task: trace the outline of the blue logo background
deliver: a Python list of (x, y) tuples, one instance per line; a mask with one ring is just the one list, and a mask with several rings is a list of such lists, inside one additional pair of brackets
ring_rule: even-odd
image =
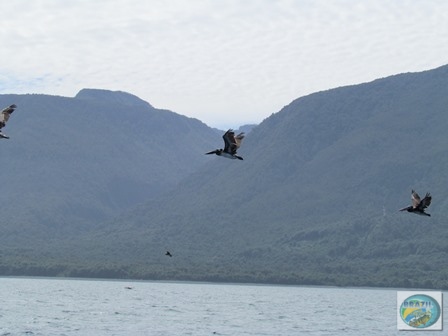
[(400, 315), (403, 321), (408, 325), (414, 328), (421, 329), (429, 327), (436, 323), (440, 317), (441, 313), (441, 309), (437, 300), (428, 295), (422, 294), (417, 294), (409, 297), (403, 301), (400, 307)]

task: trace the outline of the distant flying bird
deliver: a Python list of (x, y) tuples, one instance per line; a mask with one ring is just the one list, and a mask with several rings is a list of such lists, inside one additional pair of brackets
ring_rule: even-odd
[(243, 160), (243, 158), (237, 155), (237, 151), (240, 146), (242, 141), (244, 137), (244, 131), (235, 136), (234, 130), (229, 129), (223, 136), (225, 147), (224, 145), (224, 149), (217, 149), (213, 151), (206, 153), (206, 155), (210, 154), (214, 154), (225, 157), (231, 159), (236, 159)]
[(413, 190), (412, 191), (411, 197), (412, 201), (412, 205), (408, 207), (399, 210), (402, 211), (406, 211), (420, 215), (431, 216), (431, 215), (425, 212), (425, 210), (431, 203), (432, 198), (430, 194), (431, 193), (426, 193), (425, 197), (421, 200), (419, 195)]
[(14, 111), (17, 106), (14, 104), (3, 109), (0, 113), (0, 138), (7, 139), (9, 139), (9, 137), (2, 133), (1, 130), (2, 128), (6, 126), (6, 122), (9, 120), (10, 116)]
[(172, 254), (168, 251), (166, 251), (165, 255), (171, 257), (172, 257)]

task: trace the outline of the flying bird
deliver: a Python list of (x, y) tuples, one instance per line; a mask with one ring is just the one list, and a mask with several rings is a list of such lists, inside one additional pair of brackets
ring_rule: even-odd
[(217, 149), (213, 151), (206, 153), (206, 155), (210, 154), (214, 154), (225, 157), (231, 159), (236, 159), (243, 160), (243, 158), (237, 155), (237, 151), (240, 146), (242, 141), (244, 137), (244, 131), (235, 136), (234, 130), (230, 129), (223, 135), (224, 145), (225, 143), (224, 149)]
[(172, 257), (172, 254), (168, 251), (166, 251), (165, 255), (171, 257)]
[(14, 104), (3, 109), (0, 114), (0, 138), (5, 139), (9, 139), (9, 137), (2, 133), (1, 130), (2, 128), (6, 126), (6, 122), (9, 120), (10, 116), (14, 111), (17, 106)]
[(432, 197), (430, 193), (426, 193), (425, 197), (422, 199), (420, 197), (414, 190), (412, 190), (411, 197), (412, 201), (412, 205), (399, 210), (402, 211), (406, 211), (417, 214), (427, 216), (432, 216), (424, 211), (431, 203)]

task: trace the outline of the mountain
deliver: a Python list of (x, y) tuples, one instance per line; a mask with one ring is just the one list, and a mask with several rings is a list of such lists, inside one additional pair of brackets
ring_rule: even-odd
[[(448, 270), (446, 263), (448, 249), (446, 224), (448, 220), (448, 150), (446, 146), (448, 142), (448, 65), (430, 71), (402, 74), (359, 85), (337, 88), (297, 99), (253, 128), (244, 140), (239, 152), (245, 161), (229, 160), (213, 156), (183, 179), (170, 191), (159, 195), (95, 227), (93, 231), (70, 240), (55, 242), (45, 248), (45, 264), (29, 250), (4, 261), (3, 273), (24, 272), (34, 274), (162, 279), (208, 280), (330, 285), (448, 288)], [(409, 203), (412, 188), (423, 194), (430, 191), (434, 200), (428, 210), (432, 217), (423, 217), (397, 211)], [(174, 258), (165, 258), (165, 250), (170, 250)]]
[(234, 131), (237, 133), (243, 132), (247, 134), (246, 135), (255, 127), (258, 125), (254, 124), (244, 124), (246, 125), (242, 125), (238, 128), (239, 129)]
[(213, 146), (219, 134), (198, 120), (185, 117), (169, 111), (154, 108), (148, 103), (128, 93), (83, 88), (74, 98), (33, 94), (25, 95), (0, 95), (0, 107), (15, 103), (18, 107), (3, 130), (11, 138), (0, 142), (0, 154), (1, 162), (0, 179), (2, 186), (0, 197), (1, 230), (0, 241), (3, 246), (32, 245), (38, 240), (44, 243), (51, 238), (57, 239), (76, 236), (138, 204), (175, 187), (178, 182), (207, 161), (204, 152)]
[[(107, 251), (105, 260), (112, 260), (122, 265), (135, 265), (122, 273), (152, 278), (157, 277), (206, 280), (255, 281), (335, 285), (447, 287), (447, 269), (445, 265), (448, 250), (446, 226), (448, 209), (448, 193), (445, 186), (448, 181), (447, 142), (448, 70), (446, 66), (431, 71), (398, 75), (368, 83), (321, 92), (297, 99), (253, 129), (244, 141), (239, 153), (245, 160), (237, 162), (216, 157), (180, 183), (174, 191), (151, 201), (106, 223), (93, 239), (99, 251)], [(434, 200), (428, 211), (433, 217), (427, 218), (396, 211), (409, 203), (412, 188), (421, 193), (432, 192)], [(174, 262), (166, 263), (161, 253), (167, 248), (175, 255)]]

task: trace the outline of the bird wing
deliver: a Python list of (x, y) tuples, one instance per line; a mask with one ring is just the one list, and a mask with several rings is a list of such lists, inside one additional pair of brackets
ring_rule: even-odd
[(235, 138), (236, 149), (235, 150), (239, 148), (243, 139), (245, 135), (244, 136), (244, 132), (242, 132), (238, 134)]
[(236, 144), (235, 135), (233, 131), (234, 130), (229, 129), (223, 136), (224, 142), (225, 143), (224, 152), (231, 153), (232, 153), (233, 150), (236, 150)]
[(413, 208), (417, 208), (419, 205), (421, 201), (420, 196), (413, 190), (412, 189), (412, 194), (411, 198), (412, 200), (412, 204)]
[(4, 126), (9, 119), (10, 116), (12, 112), (14, 112), (16, 105), (13, 104), (3, 109), (0, 114), (0, 128)]
[(419, 208), (424, 209), (430, 205), (431, 204), (432, 196), (428, 193), (427, 192), (424, 198), (423, 198), (419, 204)]

